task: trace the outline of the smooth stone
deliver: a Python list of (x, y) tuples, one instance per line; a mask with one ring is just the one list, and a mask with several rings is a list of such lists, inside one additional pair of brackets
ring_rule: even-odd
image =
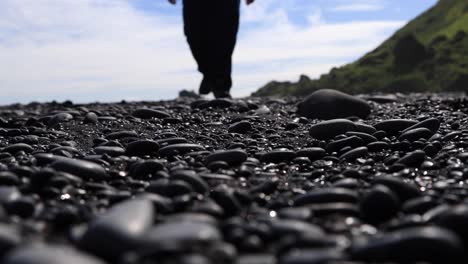
[(358, 192), (343, 188), (324, 188), (322, 189), (316, 189), (309, 192), (305, 194), (297, 196), (293, 200), (295, 206), (300, 206), (309, 204), (326, 203), (335, 203), (340, 202), (353, 203), (357, 203), (358, 199)]
[(281, 238), (288, 235), (300, 236), (317, 237), (319, 238), (325, 236), (325, 233), (323, 229), (317, 225), (312, 224), (305, 221), (296, 220), (290, 219), (277, 219), (269, 222), (272, 234), (272, 235), (278, 238)]
[(343, 134), (349, 131), (356, 131), (356, 125), (352, 121), (345, 119), (334, 119), (332, 120), (324, 121), (314, 125), (309, 129), (309, 134), (314, 138), (318, 139), (325, 140), (333, 138), (338, 135)]
[(323, 249), (318, 248), (316, 249), (303, 249), (289, 252), (281, 256), (278, 263), (281, 264), (314, 264), (337, 263), (342, 263), (339, 261), (343, 261), (347, 259), (347, 257), (345, 253), (336, 249), (323, 248)]
[(371, 152), (379, 152), (385, 149), (387, 149), (389, 148), (389, 144), (387, 142), (381, 141), (377, 141), (368, 144), (367, 147), (370, 153)]
[(417, 121), (404, 119), (391, 119), (389, 120), (381, 121), (374, 125), (375, 129), (385, 131), (387, 134), (392, 135), (397, 134), (397, 133), (406, 129), (418, 123)]
[(8, 214), (18, 216), (22, 218), (28, 218), (33, 216), (36, 212), (40, 204), (37, 200), (30, 196), (23, 196), (13, 200), (11, 200), (3, 205)]
[(360, 204), (360, 209), (363, 215), (363, 219), (372, 224), (379, 224), (388, 220), (395, 216), (398, 212), (400, 208), (400, 203), (397, 195), (391, 190), (387, 187), (383, 185), (377, 185), (372, 188), (363, 198)]
[(326, 151), (329, 153), (337, 152), (342, 149), (346, 147), (356, 148), (357, 147), (361, 146), (365, 143), (364, 142), (360, 137), (355, 136), (352, 136), (329, 142), (326, 147)]
[(414, 125), (409, 127), (401, 132), (403, 132), (403, 133), (409, 130), (415, 129), (418, 128), (426, 128), (433, 132), (433, 134), (437, 132), (440, 126), (440, 121), (436, 118), (428, 118)]
[(422, 150), (417, 150), (407, 154), (395, 162), (397, 164), (402, 164), (406, 166), (412, 167), (416, 167), (420, 165), (424, 160), (426, 157), (426, 153)]
[(156, 118), (161, 119), (170, 117), (170, 115), (162, 111), (148, 108), (141, 108), (136, 110), (131, 114), (134, 116), (139, 118), (146, 119)]
[(99, 146), (94, 148), (94, 152), (101, 155), (106, 154), (112, 157), (116, 157), (125, 154), (125, 150), (123, 148), (115, 146)]
[(468, 206), (463, 204), (464, 205), (459, 205), (435, 212), (429, 219), (429, 222), (448, 229), (452, 231), (458, 235), (463, 241), (465, 245), (465, 248), (468, 248), (468, 229), (466, 228), (468, 224)]
[(93, 162), (82, 160), (68, 158), (62, 157), (49, 165), (55, 170), (69, 173), (84, 179), (91, 179), (100, 180), (108, 178), (108, 175), (105, 169), (100, 165)]
[(145, 160), (139, 161), (134, 164), (133, 165), (130, 170), (130, 175), (138, 179), (139, 178), (144, 178), (148, 176), (154, 176), (157, 172), (162, 170), (164, 169), (164, 165), (160, 160), (148, 159), (149, 160)]
[(381, 104), (394, 103), (398, 101), (398, 97), (396, 95), (392, 94), (380, 95), (366, 96), (365, 98), (366, 100), (375, 102)]
[(188, 140), (186, 138), (178, 137), (173, 137), (171, 138), (167, 138), (156, 140), (156, 144), (157, 142), (160, 146), (167, 145), (177, 144), (184, 143), (188, 143)]
[(359, 132), (368, 134), (372, 135), (373, 134), (377, 131), (373, 126), (358, 122), (353, 123), (356, 125), (356, 132)]
[(188, 194), (192, 193), (193, 190), (190, 184), (184, 181), (180, 181), (174, 180), (175, 181), (170, 181), (167, 179), (161, 179), (154, 181), (150, 182), (149, 186), (146, 189), (147, 192), (149, 192), (161, 195), (167, 197), (174, 197)]
[(378, 141), (378, 139), (370, 134), (362, 132), (359, 132), (351, 131), (346, 133), (347, 136), (356, 136), (360, 138), (364, 141), (365, 144), (367, 144)]
[(159, 150), (159, 154), (163, 156), (167, 156), (182, 155), (188, 153), (192, 151), (199, 151), (206, 150), (201, 146), (196, 144), (182, 143), (180, 144), (175, 144), (163, 147)]
[(125, 131), (118, 131), (107, 134), (105, 137), (110, 140), (114, 140), (129, 137), (138, 137), (138, 134), (134, 131), (127, 131), (123, 130)]
[(223, 208), (226, 216), (233, 216), (237, 214), (242, 210), (242, 206), (240, 202), (235, 195), (234, 191), (235, 190), (225, 185), (220, 185), (213, 189), (210, 193), (210, 197), (219, 205)]
[(266, 254), (256, 253), (258, 254), (251, 253), (253, 254), (246, 254), (238, 256), (236, 261), (235, 264), (277, 264), (276, 258), (273, 254), (269, 254), (265, 253)]
[(78, 245), (81, 249), (107, 259), (117, 259), (126, 252), (128, 252), (138, 248), (141, 237), (143, 236), (152, 225), (154, 220), (154, 207), (151, 201), (146, 199), (129, 200), (116, 204), (105, 213), (92, 221), (85, 232), (78, 240)]
[(94, 124), (98, 123), (98, 117), (95, 112), (90, 112), (86, 114), (84, 119), (84, 123), (87, 124)]
[(367, 156), (368, 152), (368, 148), (366, 147), (359, 147), (354, 149), (353, 149), (343, 154), (339, 157), (342, 160), (349, 160), (347, 161), (355, 160), (355, 159)]
[(126, 154), (130, 156), (139, 156), (152, 155), (158, 153), (160, 145), (156, 141), (150, 140), (139, 140), (129, 143), (126, 147)]
[(349, 216), (356, 217), (360, 217), (360, 213), (359, 208), (357, 203), (343, 202), (331, 202), (327, 203), (322, 203), (306, 205), (312, 210), (314, 216), (319, 218), (323, 217), (327, 217), (331, 215)]
[(381, 184), (387, 187), (395, 193), (398, 197), (401, 203), (411, 199), (421, 196), (421, 192), (416, 186), (411, 183), (406, 182), (396, 177), (388, 176), (379, 176), (374, 179), (373, 183), (376, 184)]
[(4, 204), (17, 199), (21, 197), (21, 194), (17, 187), (11, 186), (0, 186), (0, 204)]
[(262, 154), (260, 158), (260, 161), (266, 163), (278, 163), (292, 160), (296, 157), (296, 153), (294, 151), (287, 149), (276, 149), (269, 152)]
[(326, 156), (326, 152), (323, 148), (317, 147), (311, 147), (313, 148), (308, 148), (302, 149), (296, 152), (296, 156), (299, 157), (306, 157), (310, 159), (310, 161), (313, 161), (318, 160)]
[(7, 186), (18, 185), (20, 182), (20, 180), (18, 176), (14, 173), (10, 171), (0, 171), (0, 186)]
[(20, 247), (11, 252), (3, 259), (2, 263), (7, 264), (65, 264), (63, 263), (72, 264), (105, 264), (105, 262), (95, 257), (66, 246), (35, 245)]
[(412, 199), (411, 199), (405, 202), (402, 207), (403, 211), (408, 214), (417, 214), (422, 215), (426, 213), (428, 211), (436, 207), (440, 204), (438, 201), (433, 198), (429, 196), (421, 196), (423, 197), (419, 197)]
[(48, 125), (52, 127), (57, 125), (63, 122), (67, 122), (73, 119), (73, 115), (69, 114), (71, 113), (66, 113), (64, 112), (62, 113), (58, 113), (51, 117), (52, 118), (48, 121)]
[(187, 248), (208, 246), (213, 245), (222, 241), (222, 235), (218, 229), (212, 224), (204, 222), (195, 221), (191, 221), (189, 217), (185, 220), (172, 220), (156, 225), (147, 232), (143, 238), (144, 242), (142, 248), (146, 248), (150, 250), (153, 250), (160, 247), (164, 248), (167, 247), (171, 247), (179, 250)]
[(320, 89), (307, 96), (303, 101), (298, 104), (298, 114), (305, 117), (310, 118), (329, 119), (342, 118), (352, 116), (357, 116), (364, 119), (371, 113), (371, 107), (367, 102), (361, 99), (336, 90), (328, 89)]
[(8, 146), (2, 149), (2, 152), (7, 152), (11, 154), (15, 154), (18, 152), (23, 151), (27, 153), (29, 153), (33, 151), (34, 150), (33, 147), (28, 144), (22, 143), (17, 143)]
[(230, 107), (234, 105), (234, 103), (232, 100), (225, 98), (217, 98), (219, 99), (215, 99), (208, 101), (204, 100), (199, 104), (193, 107), (195, 108), (197, 107), (201, 109), (205, 109), (210, 107), (215, 108), (226, 108)]
[(17, 229), (13, 226), (1, 223), (0, 226), (0, 259), (7, 253), (11, 250), (18, 246), (19, 246), (22, 241), (21, 235), (20, 234)]
[(306, 221), (310, 220), (313, 216), (311, 209), (306, 207), (285, 207), (287, 208), (283, 208), (276, 212), (279, 218), (297, 220)]
[(191, 170), (177, 170), (173, 172), (171, 172), (170, 177), (173, 180), (180, 180), (189, 183), (191, 186), (197, 193), (204, 194), (208, 193), (210, 189), (209, 185), (207, 184), (205, 180), (198, 176), (196, 172)]
[(172, 201), (171, 199), (157, 194), (149, 193), (142, 193), (140, 194), (135, 196), (135, 199), (142, 199), (151, 201), (155, 209), (155, 212), (164, 214), (173, 211), (173, 206)]
[(214, 152), (213, 154), (208, 155), (205, 159), (205, 164), (208, 164), (215, 161), (224, 161), (228, 163), (228, 164), (232, 166), (234, 165), (238, 165), (247, 160), (248, 155), (247, 154), (244, 150), (234, 149), (232, 150), (227, 150)]
[(233, 133), (244, 134), (251, 130), (252, 130), (252, 125), (250, 122), (246, 121), (241, 121), (236, 123), (235, 123), (230, 126), (229, 125), (228, 131), (229, 133)]
[(407, 228), (383, 235), (384, 236), (372, 238), (365, 242), (359, 242), (354, 244), (351, 249), (351, 256), (356, 260), (370, 262), (387, 262), (410, 263), (422, 262), (433, 263), (464, 263), (464, 250), (461, 242), (457, 235), (448, 230), (437, 227), (415, 227), (411, 228)]
[(430, 138), (433, 134), (434, 133), (430, 130), (426, 128), (413, 128), (415, 129), (407, 130), (400, 135), (399, 139), (400, 141), (407, 140), (411, 142), (421, 139), (421, 138), (426, 139)]

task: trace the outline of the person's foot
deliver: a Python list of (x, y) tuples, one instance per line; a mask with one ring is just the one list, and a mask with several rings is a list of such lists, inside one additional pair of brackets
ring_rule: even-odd
[(229, 90), (232, 84), (232, 81), (229, 79), (219, 78), (214, 81), (213, 93), (215, 98), (232, 98), (229, 92)]
[(229, 92), (230, 91), (222, 90), (214, 90), (213, 93), (215, 98), (232, 98)]
[(204, 95), (206, 95), (213, 91), (213, 85), (209, 80), (208, 78), (204, 77), (200, 85), (199, 90), (199, 94)]

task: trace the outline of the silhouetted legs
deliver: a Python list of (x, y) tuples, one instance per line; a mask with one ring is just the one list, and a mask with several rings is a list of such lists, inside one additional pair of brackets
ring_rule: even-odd
[(216, 97), (224, 97), (229, 94), (232, 83), (231, 75), (232, 69), (232, 56), (236, 42), (236, 38), (239, 26), (239, 14), (240, 0), (184, 0), (184, 7), (183, 11), (184, 23), (184, 31), (193, 55), (198, 65), (198, 69), (203, 75), (203, 80), (200, 86), (200, 94), (207, 94), (212, 91)]

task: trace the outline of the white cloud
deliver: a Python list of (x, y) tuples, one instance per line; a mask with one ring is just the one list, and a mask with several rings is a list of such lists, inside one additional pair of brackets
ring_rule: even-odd
[(349, 1), (344, 1), (331, 9), (332, 11), (339, 12), (355, 12), (370, 11), (374, 11), (383, 10), (384, 9), (386, 5), (386, 1), (384, 0), (356, 0), (352, 1), (352, 3)]
[[(130, 0), (0, 0), (0, 89), (2, 96), (0, 103), (10, 103), (14, 101), (48, 100), (69, 98), (78, 101), (113, 101), (128, 98), (158, 99), (175, 97), (180, 89), (196, 89), (200, 78), (184, 38), (180, 16), (159, 13), (143, 12), (130, 4)], [(402, 25), (403, 21), (376, 21), (337, 23), (329, 23), (323, 17), (321, 10), (314, 7), (303, 13), (308, 24), (298, 24), (291, 21), (291, 13), (294, 8), (294, 0), (278, 3), (274, 0), (261, 0), (251, 7), (243, 9), (242, 17), (243, 21), (234, 59), (234, 95), (241, 96), (247, 95), (260, 86), (273, 79), (281, 80), (296, 79), (302, 72), (315, 77), (333, 67), (346, 62), (373, 48), (393, 31)]]

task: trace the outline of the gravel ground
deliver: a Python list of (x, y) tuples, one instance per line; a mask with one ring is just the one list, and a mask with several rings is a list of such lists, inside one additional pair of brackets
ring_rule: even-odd
[(0, 106), (0, 262), (8, 264), (103, 263), (133, 264), (140, 263), (180, 263), (193, 264), (216, 263), (260, 264), (279, 263), (291, 264), (308, 263), (465, 263), (468, 244), (468, 150), (468, 100), (461, 94), (414, 94), (390, 96), (362, 96), (371, 107), (371, 113), (365, 120), (355, 116), (327, 121), (299, 116), (296, 111), (300, 98), (267, 99), (255, 98), (209, 100), (182, 97), (172, 101), (103, 103), (79, 105), (71, 102)]

